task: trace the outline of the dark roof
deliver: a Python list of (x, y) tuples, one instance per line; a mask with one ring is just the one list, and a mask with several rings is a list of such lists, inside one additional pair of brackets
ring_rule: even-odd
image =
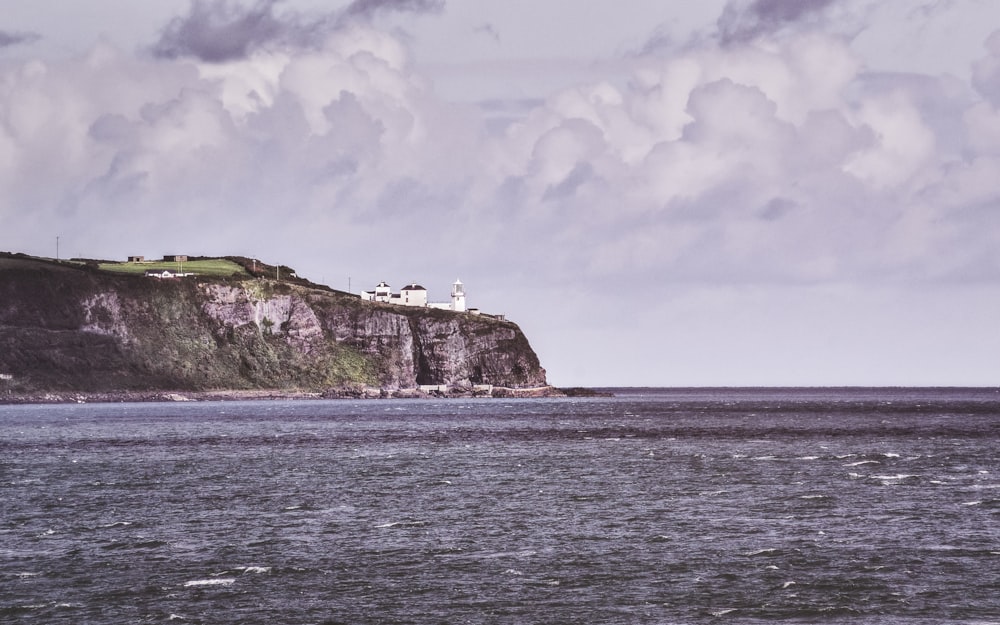
[(423, 286), (413, 283), (401, 289), (404, 290), (412, 291), (421, 290), (426, 291), (426, 290)]

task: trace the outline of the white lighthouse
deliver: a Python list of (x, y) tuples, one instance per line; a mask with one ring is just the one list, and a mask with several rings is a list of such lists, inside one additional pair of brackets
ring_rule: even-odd
[(466, 298), (464, 290), (464, 286), (460, 280), (456, 279), (451, 292), (451, 310), (459, 312), (466, 312)]

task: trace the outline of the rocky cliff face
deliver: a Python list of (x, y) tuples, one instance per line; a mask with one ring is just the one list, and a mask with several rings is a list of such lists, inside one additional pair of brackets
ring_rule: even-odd
[(69, 265), (9, 257), (0, 259), (0, 374), (12, 377), (3, 383), (21, 393), (54, 390), (105, 391), (116, 390), (305, 389), (318, 391), (362, 385), (402, 390), (420, 385), (531, 387), (546, 385), (545, 372), (520, 329), (513, 323), (462, 313), (370, 303), (351, 295), (259, 279), (212, 281), (192, 279), (160, 281), (138, 276), (114, 275)]

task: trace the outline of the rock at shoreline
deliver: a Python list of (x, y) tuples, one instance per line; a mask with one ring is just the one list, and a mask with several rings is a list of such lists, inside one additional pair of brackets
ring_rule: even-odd
[(290, 391), (277, 389), (196, 391), (174, 392), (130, 392), (88, 393), (0, 394), (0, 404), (138, 403), (165, 402), (242, 401), (339, 399), (441, 399), (566, 397), (565, 393), (555, 387), (507, 388), (494, 387), (490, 392), (476, 391), (466, 388), (456, 388), (445, 391), (424, 392), (418, 388), (406, 389), (386, 389), (374, 387), (350, 387), (346, 388), (329, 389), (323, 392)]

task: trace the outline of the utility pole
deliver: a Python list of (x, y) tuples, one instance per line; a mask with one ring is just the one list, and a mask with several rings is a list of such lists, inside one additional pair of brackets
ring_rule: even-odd
[(59, 245), (60, 236), (56, 235), (56, 260), (59, 260), (60, 256)]

